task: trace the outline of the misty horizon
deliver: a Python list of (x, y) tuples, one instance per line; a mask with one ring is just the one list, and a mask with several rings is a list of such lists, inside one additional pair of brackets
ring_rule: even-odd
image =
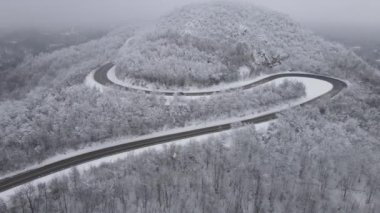
[[(50, 0), (36, 0), (32, 1), (20, 0), (14, 1), (0, 1), (0, 28), (22, 29), (26, 28), (63, 27), (71, 26), (106, 27), (128, 23), (136, 21), (147, 21), (156, 19), (160, 16), (186, 4), (203, 2), (214, 2), (207, 0), (203, 1), (199, 0), (160, 0), (156, 1), (144, 0), (140, 1), (122, 0), (112, 0), (108, 1), (92, 0), (84, 0), (78, 1), (70, 0), (66, 1)], [(326, 1), (328, 0), (316, 1), (288, 0), (287, 1), (275, 0), (240, 0), (240, 2), (248, 2), (286, 14), (300, 23), (305, 25), (322, 27), (341, 27), (344, 29), (355, 28), (366, 29), (374, 31), (380, 31), (380, 16), (378, 12), (380, 8), (380, 2), (375, 0), (366, 0), (365, 2), (358, 0), (352, 0), (344, 1), (340, 0)]]

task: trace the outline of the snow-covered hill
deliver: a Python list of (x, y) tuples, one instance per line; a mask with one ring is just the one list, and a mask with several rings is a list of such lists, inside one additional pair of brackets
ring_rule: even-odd
[[(255, 76), (262, 72), (271, 72), (287, 70), (300, 70), (327, 74), (336, 68), (361, 66), (365, 66), (355, 54), (339, 45), (328, 42), (312, 33), (293, 21), (288, 16), (248, 4), (227, 3), (210, 3), (189, 5), (173, 12), (161, 18), (154, 27), (138, 34), (123, 46), (119, 53), (117, 72), (118, 77), (123, 79), (127, 77), (134, 79), (137, 83), (144, 84), (148, 82), (162, 85), (167, 87), (174, 86), (186, 86), (190, 85), (207, 86), (227, 81), (233, 81), (239, 78), (239, 68), (244, 66), (251, 70), (251, 76)], [(342, 76), (341, 71), (337, 71), (336, 76)]]

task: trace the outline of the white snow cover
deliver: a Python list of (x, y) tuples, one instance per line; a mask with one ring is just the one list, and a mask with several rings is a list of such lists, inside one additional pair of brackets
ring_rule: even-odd
[[(177, 145), (183, 145), (189, 142), (206, 142), (211, 137), (217, 136), (221, 134), (226, 135), (226, 140), (228, 140), (228, 136), (237, 129), (232, 129), (223, 132), (213, 133), (205, 135), (197, 136), (192, 138), (184, 139), (179, 140), (163, 144), (156, 145), (151, 147), (140, 148), (140, 149), (128, 152), (117, 154), (92, 161), (76, 166), (77, 169), (82, 173), (90, 168), (99, 166), (104, 163), (111, 163), (125, 158), (132, 155), (137, 155), (145, 152), (149, 150), (155, 150), (160, 151), (166, 146), (174, 144)], [(27, 185), (32, 185), (36, 186), (40, 183), (46, 183), (50, 181), (63, 175), (69, 175), (71, 168), (69, 168), (49, 175), (30, 182), (27, 184), (15, 187), (6, 191), (0, 193), (0, 198), (7, 202), (13, 194)], [(48, 160), (43, 164), (45, 164), (54, 160), (61, 159), (65, 157), (72, 156), (79, 153), (83, 153), (88, 151), (95, 150), (93, 147), (90, 147), (85, 149), (78, 151), (80, 152), (75, 151), (66, 155), (61, 155), (62, 158), (52, 158)], [(117, 139), (115, 143), (112, 143), (112, 145), (123, 143), (125, 139)], [(97, 148), (104, 147), (104, 146), (98, 144)], [(258, 131), (262, 131), (264, 127), (261, 127)]]
[(94, 75), (94, 74), (96, 70), (94, 70), (90, 72), (86, 77), (84, 83), (85, 85), (91, 88), (93, 88), (97, 89), (102, 92), (104, 91), (104, 86), (96, 81), (95, 82)]
[(186, 88), (191, 90), (174, 90), (160, 89), (150, 88), (139, 86), (134, 85), (131, 81), (127, 80), (120, 80), (116, 75), (116, 71), (115, 73), (116, 66), (114, 66), (107, 72), (107, 76), (109, 80), (115, 84), (125, 87), (132, 88), (138, 90), (146, 91), (163, 92), (174, 92), (172, 93), (178, 92), (176, 93), (183, 92), (217, 92), (223, 90), (227, 90), (241, 87), (244, 85), (246, 85), (260, 80), (271, 75), (262, 75), (254, 78), (242, 80), (230, 83), (223, 83), (213, 86), (205, 88)]
[[(270, 113), (278, 112), (303, 103), (320, 96), (330, 91), (334, 87), (329, 83), (321, 80), (304, 77), (283, 77), (267, 83), (272, 83), (279, 84), (286, 80), (302, 82), (305, 86), (306, 96), (298, 99), (292, 103), (282, 104), (272, 108), (270, 110), (263, 112), (236, 118), (233, 118), (216, 121), (194, 125), (182, 128), (177, 128), (137, 137), (122, 137), (115, 139), (110, 139), (103, 143), (99, 143), (79, 150), (72, 150), (48, 159), (39, 164), (20, 171), (14, 172), (0, 178), (5, 178), (24, 171), (45, 165), (70, 157), (80, 154), (119, 144), (132, 142), (138, 140), (151, 138), (200, 128), (231, 123), (238, 123), (243, 120), (253, 118)], [(76, 167), (81, 171), (99, 165), (102, 163), (112, 162), (118, 159), (124, 158), (129, 154), (140, 153), (148, 149), (161, 149), (165, 144), (140, 149), (135, 151), (118, 154), (85, 163)], [(67, 174), (71, 169), (67, 169), (41, 178), (40, 178), (31, 182), (31, 184), (36, 184), (48, 181), (63, 174)], [(103, 86), (95, 81), (93, 77), (94, 71), (92, 71), (86, 78), (85, 83), (87, 86), (94, 87), (101, 91), (105, 90)], [(200, 140), (205, 141), (210, 137), (219, 134), (226, 134), (226, 132), (222, 133), (214, 133), (206, 135), (194, 137), (189, 139), (184, 139), (170, 143), (180, 144), (184, 144), (184, 142), (192, 140)], [(0, 193), (0, 197), (6, 199), (22, 186), (19, 186), (4, 192)], [(273, 121), (258, 124), (254, 127), (260, 131), (265, 131)], [(115, 78), (114, 71), (108, 74), (110, 80), (119, 82), (123, 86), (130, 86)], [(252, 80), (234, 83), (234, 86), (247, 84), (247, 82), (252, 82)], [(256, 78), (255, 81), (256, 81), (267, 76), (261, 76), (263, 77)], [(232, 88), (230, 87), (225, 87), (221, 89)], [(228, 132), (234, 131), (234, 128), (233, 130), (226, 131)]]
[[(270, 113), (277, 112), (300, 104), (329, 92), (334, 87), (329, 83), (321, 80), (303, 77), (284, 77), (273, 81), (276, 85), (286, 80), (297, 81), (304, 83), (306, 90), (306, 96), (297, 100), (292, 103), (279, 105), (265, 112), (255, 114), (242, 117), (227, 119), (205, 123), (194, 126), (190, 126), (183, 128), (177, 128), (138, 137), (124, 137), (108, 140), (108, 141), (84, 148), (80, 150), (72, 151), (67, 152), (48, 159), (37, 165), (27, 168), (31, 169), (52, 163), (69, 157), (88, 152), (119, 144), (131, 142), (137, 140), (152, 138), (164, 135), (176, 133), (205, 127), (230, 123), (238, 123), (243, 120), (256, 117)], [(166, 145), (162, 144), (141, 149), (135, 151), (118, 154), (108, 157), (106, 157), (79, 165), (77, 168), (82, 171), (91, 167), (97, 166), (102, 163), (111, 162), (123, 158), (129, 154), (141, 153), (143, 151), (152, 148), (159, 149)], [(71, 169), (67, 169), (62, 171), (43, 177), (31, 182), (31, 184), (36, 184), (48, 181), (63, 174), (67, 174)], [(226, 134), (226, 132), (222, 133), (215, 133), (177, 141), (170, 143), (182, 144), (187, 141), (194, 140), (199, 140), (206, 141), (208, 137), (219, 134)], [(103, 90), (103, 86), (93, 80), (93, 71), (85, 80), (86, 85), (94, 87)], [(19, 186), (4, 192), (0, 193), (0, 197), (7, 199), (16, 190), (23, 186)], [(256, 128), (260, 131), (265, 131), (272, 121), (256, 125)], [(2, 177), (0, 178), (5, 178), (20, 172), (18, 171)], [(229, 132), (235, 129), (228, 131)]]
[(246, 66), (243, 66), (238, 69), (239, 77), (240, 79), (244, 79), (248, 78), (251, 71), (250, 68)]
[(306, 86), (305, 87), (306, 96), (300, 99), (303, 102), (313, 99), (322, 95), (332, 90), (333, 86), (333, 85), (328, 82), (322, 80), (304, 77), (283, 77), (285, 78), (280, 78), (273, 81), (277, 84), (281, 84), (284, 80), (297, 81), (302, 83)]
[[(321, 80), (311, 78), (303, 77), (284, 77), (272, 81), (278, 84), (282, 82), (287, 79), (288, 80), (296, 81), (300, 82), (304, 84), (306, 88), (306, 95), (305, 99), (309, 100), (319, 96), (331, 90), (333, 86), (329, 83)], [(252, 79), (248, 79), (225, 84), (221, 84), (207, 88), (203, 89), (196, 89), (186, 92), (217, 92), (223, 90), (227, 90), (241, 87), (248, 84), (256, 82), (262, 79), (271, 76), (279, 74), (277, 73), (275, 74), (267, 75), (263, 75)], [(123, 81), (118, 78), (115, 73), (115, 66), (108, 71), (107, 76), (109, 80), (118, 85), (131, 88), (138, 90), (148, 91), (163, 92), (180, 92), (173, 90), (165, 90), (149, 89), (144, 87), (136, 86), (129, 82)], [(296, 73), (302, 73), (301, 71)]]
[[(235, 128), (221, 132), (213, 133), (175, 141), (163, 144), (159, 144), (154, 146), (141, 148), (137, 150), (117, 154), (92, 161), (76, 166), (75, 167), (82, 173), (90, 168), (99, 166), (104, 163), (110, 163), (115, 162), (119, 160), (125, 159), (126, 157), (140, 154), (150, 150), (155, 150), (159, 151), (164, 149), (165, 146), (172, 145), (182, 145), (186, 144), (190, 142), (207, 142), (209, 138), (215, 137), (220, 135), (224, 135), (227, 143), (233, 142), (229, 136), (238, 129), (247, 128), (246, 126), (240, 126), (242, 127)], [(126, 138), (120, 138), (118, 139), (114, 139), (107, 144), (99, 144), (76, 151), (74, 151), (51, 158), (38, 165), (39, 166), (54, 162), (68, 157), (87, 152), (95, 150), (109, 146), (118, 144), (125, 143)], [(40, 183), (46, 183), (50, 181), (63, 175), (68, 175), (72, 167), (46, 176), (30, 182), (29, 184), (36, 186)], [(6, 201), (16, 192), (26, 186), (25, 184), (0, 193), (0, 198)], [(274, 121), (270, 121), (255, 125), (256, 131), (266, 131), (269, 126)], [(154, 135), (161, 135), (159, 134), (151, 134)]]

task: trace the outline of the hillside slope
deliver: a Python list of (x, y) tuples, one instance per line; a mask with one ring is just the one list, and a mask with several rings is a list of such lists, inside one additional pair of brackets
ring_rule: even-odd
[[(122, 79), (129, 77), (139, 84), (154, 83), (165, 87), (194, 85), (202, 87), (227, 81), (234, 81), (242, 77), (247, 77), (247, 74), (239, 72), (241, 67), (249, 68), (248, 75), (255, 76), (263, 72), (271, 72), (289, 70), (299, 70), (339, 76), (346, 76), (341, 66), (365, 68), (366, 66), (355, 54), (347, 50), (340, 45), (328, 42), (308, 31), (284, 15), (248, 4), (224, 3), (207, 3), (187, 6), (161, 18), (155, 26), (138, 34), (121, 48), (117, 62), (117, 76)], [(335, 68), (340, 68), (332, 73)]]
[[(143, 31), (127, 41), (117, 55), (119, 77), (156, 83), (162, 86), (182, 86), (191, 85), (204, 86), (224, 81), (233, 81), (242, 76), (237, 71), (242, 65), (250, 68), (252, 77), (261, 72), (267, 73), (285, 69), (294, 69), (337, 77), (349, 82), (349, 87), (333, 99), (312, 106), (287, 111), (265, 132), (258, 132), (252, 127), (243, 128), (230, 136), (206, 138), (203, 143), (190, 143), (183, 147), (169, 146), (160, 151), (152, 151), (129, 157), (118, 162), (97, 167), (81, 174), (74, 169), (70, 175), (36, 187), (30, 186), (15, 194), (8, 206), (0, 200), (0, 212), (29, 212), (42, 210), (49, 212), (103, 212), (107, 209), (112, 212), (318, 212), (375, 212), (379, 209), (380, 191), (380, 130), (380, 77), (374, 70), (353, 53), (339, 45), (327, 42), (302, 28), (283, 15), (249, 5), (225, 3), (189, 5), (160, 19), (155, 28)], [(114, 91), (101, 93), (87, 88), (80, 83), (85, 75), (91, 71), (88, 66), (75, 65), (75, 69), (65, 74), (53, 64), (61, 54), (56, 54), (51, 57), (46, 56), (29, 63), (36, 69), (46, 67), (46, 75), (29, 73), (32, 79), (45, 78), (36, 85), (53, 85), (50, 90), (36, 91), (23, 100), (0, 102), (0, 133), (0, 173), (4, 174), (74, 148), (81, 148), (110, 137), (143, 135), (162, 129), (183, 126), (195, 119), (202, 122), (226, 116), (240, 116), (244, 108), (253, 109), (257, 106), (263, 106), (282, 92), (289, 96), (285, 89), (271, 87), (245, 94), (237, 93), (181, 102), (175, 99), (170, 105), (160, 96), (150, 96), (138, 93)], [(84, 63), (94, 64), (100, 58), (113, 58), (126, 37), (115, 42), (112, 54), (97, 54), (96, 58), (87, 54), (103, 44), (97, 43), (81, 51), (86, 57), (80, 57)], [(75, 51), (69, 51), (71, 57), (79, 61)]]

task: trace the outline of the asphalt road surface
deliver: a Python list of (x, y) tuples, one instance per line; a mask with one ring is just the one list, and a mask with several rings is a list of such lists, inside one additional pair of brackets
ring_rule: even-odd
[[(92, 151), (65, 159), (37, 168), (31, 169), (7, 178), (0, 180), (0, 192), (2, 192), (12, 188), (29, 182), (36, 179), (77, 165), (104, 157), (141, 148), (197, 136), (228, 130), (236, 123), (236, 121), (232, 123), (226, 123), (190, 130), (160, 136), (137, 140), (123, 144), (112, 146), (94, 151)], [(229, 90), (248, 89), (279, 78), (288, 77), (304, 77), (322, 80), (331, 83), (334, 88), (327, 93), (314, 99), (308, 101), (301, 104), (301, 106), (313, 103), (322, 99), (327, 100), (338, 94), (343, 89), (347, 87), (346, 83), (338, 79), (332, 78), (325, 76), (303, 73), (281, 73), (260, 80), (256, 82), (245, 85), (238, 88), (229, 89)], [(113, 63), (108, 63), (96, 70), (94, 74), (94, 79), (99, 83), (105, 86), (109, 86), (125, 90), (135, 91), (136, 89), (123, 87), (115, 84), (107, 78), (107, 72), (113, 67)], [(276, 119), (278, 112), (265, 114), (255, 117), (242, 119), (237, 122), (247, 124), (256, 124)], [(181, 92), (181, 95), (188, 96), (198, 96), (214, 94), (216, 92)], [(172, 96), (176, 94), (171, 92), (162, 92), (163, 95)], [(159, 94), (161, 92), (145, 90), (143, 92)]]

